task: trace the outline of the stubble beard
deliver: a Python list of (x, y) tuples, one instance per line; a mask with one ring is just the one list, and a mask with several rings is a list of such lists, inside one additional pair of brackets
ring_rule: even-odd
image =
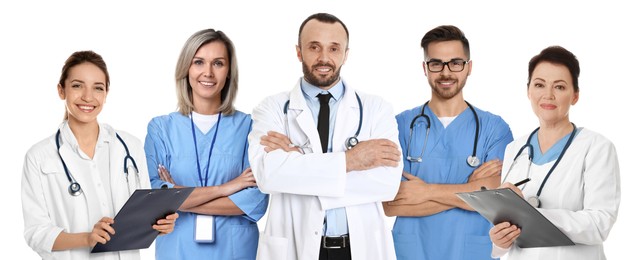
[[(428, 80), (429, 84), (431, 87), (431, 89), (435, 92), (436, 96), (442, 99), (447, 100), (451, 99), (460, 94), (466, 83), (466, 77), (462, 80), (457, 79), (457, 85), (452, 88), (446, 89), (438, 88), (437, 85), (436, 81), (440, 80), (444, 80), (443, 78), (439, 78), (434, 81)], [(449, 79), (451, 78), (447, 78), (445, 79)]]
[(315, 76), (313, 73), (313, 69), (308, 66), (302, 61), (303, 72), (305, 80), (309, 83), (313, 85), (321, 88), (328, 87), (334, 84), (338, 80), (340, 76), (341, 66), (336, 70), (332, 64), (326, 63), (322, 64), (320, 63), (312, 65), (312, 67), (323, 66), (329, 66), (333, 70), (333, 74), (323, 79)]

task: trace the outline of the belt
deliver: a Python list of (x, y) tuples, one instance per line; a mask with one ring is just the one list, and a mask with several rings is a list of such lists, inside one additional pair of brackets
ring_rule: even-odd
[(340, 249), (350, 247), (350, 243), (349, 236), (348, 234), (337, 237), (334, 237), (322, 236), (322, 247), (326, 249)]

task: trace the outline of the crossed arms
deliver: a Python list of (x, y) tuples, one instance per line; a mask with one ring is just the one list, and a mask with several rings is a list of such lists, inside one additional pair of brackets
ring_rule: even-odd
[(386, 216), (426, 216), (433, 215), (452, 208), (459, 208), (472, 211), (475, 211), (455, 195), (456, 193), (463, 192), (467, 192), (479, 190), (482, 186), (490, 189), (498, 187), (500, 183), (500, 175), (502, 164), (501, 160), (490, 160), (477, 167), (469, 177), (467, 183), (461, 184), (437, 184), (427, 183), (421, 179), (414, 175), (404, 172), (403, 176), (408, 180), (401, 182), (399, 190), (394, 200), (383, 203)]

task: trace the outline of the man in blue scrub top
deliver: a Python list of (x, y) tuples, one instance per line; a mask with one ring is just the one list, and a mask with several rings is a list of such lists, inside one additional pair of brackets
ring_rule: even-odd
[(513, 140), (510, 128), (501, 117), (479, 109), (464, 100), (462, 91), (472, 68), (469, 43), (463, 32), (455, 26), (446, 25), (437, 27), (426, 33), (421, 42), (424, 53), (423, 69), (432, 91), (431, 100), (396, 116), (404, 161), (404, 177), (395, 200), (383, 204), (387, 216), (397, 216), (393, 231), (397, 259), (445, 259), (449, 260), (468, 259), (491, 259), (492, 246), (488, 234), (491, 224), (457, 197), (455, 193), (479, 190), (482, 186), (495, 189), (500, 183), (501, 164), (506, 145)]

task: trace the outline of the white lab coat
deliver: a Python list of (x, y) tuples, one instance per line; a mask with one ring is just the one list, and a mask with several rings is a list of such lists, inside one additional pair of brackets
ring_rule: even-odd
[[(533, 248), (522, 249), (513, 244), (505, 259), (512, 260), (545, 259), (564, 259), (597, 260), (605, 259), (603, 244), (616, 220), (620, 201), (620, 173), (618, 159), (614, 145), (605, 137), (588, 129), (581, 129), (547, 181), (540, 196), (542, 207), (538, 210), (573, 241), (576, 245), (568, 246)], [(555, 161), (552, 161), (540, 166), (532, 165), (530, 172), (531, 181), (523, 186), (523, 196), (527, 198), (536, 194), (543, 180)], [(505, 176), (507, 172), (501, 172), (506, 181), (513, 183), (526, 178), (528, 166), (527, 153), (523, 153), (509, 175)], [(528, 134), (508, 145), (505, 155), (503, 170), (509, 169), (517, 152), (526, 142)], [(494, 247), (493, 255), (502, 255), (507, 252)]]
[(52, 247), (56, 238), (62, 231), (70, 233), (90, 232), (94, 224), (104, 216), (115, 217), (109, 213), (112, 206), (116, 213), (137, 188), (150, 188), (146, 164), (146, 159), (141, 141), (128, 133), (118, 131), (136, 162), (140, 172), (136, 175), (131, 163), (129, 161), (129, 183), (123, 169), (126, 152), (121, 142), (117, 139), (113, 128), (101, 123), (97, 146), (107, 145), (109, 150), (109, 158), (111, 197), (106, 194), (101, 177), (97, 175), (96, 163), (91, 160), (81, 159), (77, 142), (66, 121), (60, 127), (60, 153), (70, 172), (82, 188), (82, 194), (78, 196), (71, 196), (68, 191), (69, 183), (56, 148), (55, 134), (34, 145), (26, 154), (24, 164), (22, 182), (22, 201), (24, 221), (24, 236), (28, 245), (44, 259), (140, 259), (139, 250), (133, 250), (110, 253), (90, 254), (90, 248), (85, 248), (52, 252)]
[[(298, 81), (292, 91), (268, 97), (255, 108), (252, 115), (254, 122), (253, 129), (249, 136), (249, 160), (259, 188), (263, 192), (271, 194), (269, 213), (264, 232), (260, 235), (257, 260), (318, 260), (325, 212), (329, 209), (345, 207), (348, 220), (352, 260), (389, 260), (396, 259), (390, 227), (380, 202), (393, 200), (399, 187), (403, 167), (401, 161), (397, 167), (381, 167), (364, 171), (346, 173), (345, 140), (354, 135), (357, 129), (359, 120), (359, 107), (354, 90), (346, 85), (345, 92), (338, 108), (331, 153), (322, 154), (320, 139), (312, 113), (306, 103)], [(363, 106), (363, 120), (359, 140), (382, 138), (398, 143), (398, 129), (391, 106), (380, 98), (358, 92)], [(290, 131), (289, 137), (294, 144), (304, 144), (310, 139), (311, 148), (305, 149), (305, 154), (277, 150), (266, 154), (259, 138), (271, 131), (286, 133), (284, 120), (288, 120)], [(289, 99), (288, 116), (284, 115), (284, 105)]]

